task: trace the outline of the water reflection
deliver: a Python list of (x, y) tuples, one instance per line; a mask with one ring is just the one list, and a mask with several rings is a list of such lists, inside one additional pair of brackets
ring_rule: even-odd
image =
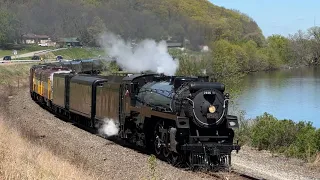
[[(270, 72), (259, 72), (246, 76), (243, 83), (243, 90), (241, 95), (236, 101), (239, 109), (246, 111), (246, 118), (253, 118), (267, 112), (273, 115), (279, 119), (291, 119), (295, 121), (303, 120), (306, 121), (312, 121), (315, 126), (319, 128), (320, 124), (320, 67), (311, 67), (307, 68), (304, 68), (285, 70)], [(238, 110), (232, 109), (230, 110), (234, 112)]]

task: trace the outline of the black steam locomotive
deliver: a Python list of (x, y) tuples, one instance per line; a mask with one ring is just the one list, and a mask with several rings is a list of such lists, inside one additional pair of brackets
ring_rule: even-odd
[(116, 136), (139, 146), (153, 150), (157, 155), (165, 158), (173, 164), (188, 164), (193, 167), (218, 168), (231, 166), (231, 151), (240, 149), (239, 145), (234, 143), (234, 133), (233, 128), (238, 128), (238, 120), (236, 116), (228, 115), (228, 106), (229, 94), (224, 93), (225, 88), (223, 84), (219, 83), (208, 82), (208, 77), (192, 77), (170, 76), (150, 73), (142, 74), (117, 74), (106, 76), (82, 74), (76, 73), (67, 67), (39, 65), (30, 68), (30, 92), (33, 99), (49, 108), (55, 113), (63, 115), (76, 122), (97, 130), (102, 127), (106, 118), (115, 121), (119, 126), (119, 132)]

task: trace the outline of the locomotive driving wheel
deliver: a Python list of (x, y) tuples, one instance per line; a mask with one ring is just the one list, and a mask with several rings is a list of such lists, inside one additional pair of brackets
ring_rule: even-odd
[(159, 155), (161, 154), (163, 147), (164, 142), (163, 139), (164, 136), (162, 132), (163, 132), (164, 126), (164, 121), (162, 120), (160, 121), (158, 121), (155, 126), (154, 133), (154, 149), (156, 154)]
[(165, 129), (166, 131), (163, 136), (164, 137), (163, 141), (164, 139), (164, 143), (163, 152), (162, 150), (163, 155), (166, 159), (170, 158), (171, 152), (169, 148), (169, 139), (170, 137), (168, 133), (168, 129)]
[(155, 152), (158, 156), (161, 155), (166, 159), (166, 161), (175, 166), (179, 165), (182, 161), (183, 159), (181, 155), (177, 153), (170, 150), (170, 135), (169, 131), (170, 127), (168, 124), (165, 124), (165, 121), (161, 120), (156, 123), (154, 131), (154, 150)]

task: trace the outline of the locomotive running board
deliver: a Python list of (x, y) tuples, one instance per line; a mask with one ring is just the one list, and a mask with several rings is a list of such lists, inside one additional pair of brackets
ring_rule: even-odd
[(132, 111), (139, 112), (141, 116), (149, 117), (153, 116), (156, 116), (169, 119), (175, 120), (177, 119), (177, 115), (173, 114), (166, 113), (153, 110), (152, 109), (152, 108), (145, 106), (138, 107), (130, 106), (130, 110)]

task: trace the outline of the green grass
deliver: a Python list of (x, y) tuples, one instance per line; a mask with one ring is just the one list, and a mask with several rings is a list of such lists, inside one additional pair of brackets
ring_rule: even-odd
[[(5, 56), (12, 56), (10, 57), (14, 58), (14, 56), (12, 52), (12, 50), (0, 50), (0, 58), (4, 57)], [(30, 52), (31, 51), (25, 50), (21, 50), (17, 52), (20, 54), (22, 54)]]
[(36, 63), (32, 63), (28, 64), (23, 64), (5, 65), (0, 65), (0, 85), (11, 84), (11, 85), (15, 84), (20, 81), (27, 81), (27, 80), (29, 73), (30, 67), (35, 64), (38, 64)]
[(99, 56), (99, 55), (104, 56), (105, 54), (105, 52), (104, 51), (100, 49), (88, 48), (68, 48), (70, 49), (66, 49), (58, 51), (52, 52), (55, 56), (59, 55), (63, 56), (64, 59), (80, 59), (91, 58), (95, 58)]
[[(44, 47), (33, 45), (27, 45), (26, 47), (25, 45), (22, 49), (18, 50), (17, 49), (18, 55), (31, 52), (36, 51), (44, 50), (49, 49), (54, 49), (54, 47)], [(8, 55), (12, 57), (12, 60), (15, 56), (13, 54), (13, 50), (8, 50), (0, 49), (0, 58), (1, 58)], [(27, 59), (25, 58), (24, 58), (22, 59)], [(18, 57), (17, 59), (19, 59)], [(30, 58), (31, 60), (31, 57)]]
[(26, 46), (23, 50), (30, 52), (35, 51), (37, 51), (49, 49), (55, 49), (55, 47), (44, 47), (32, 45), (30, 46)]

